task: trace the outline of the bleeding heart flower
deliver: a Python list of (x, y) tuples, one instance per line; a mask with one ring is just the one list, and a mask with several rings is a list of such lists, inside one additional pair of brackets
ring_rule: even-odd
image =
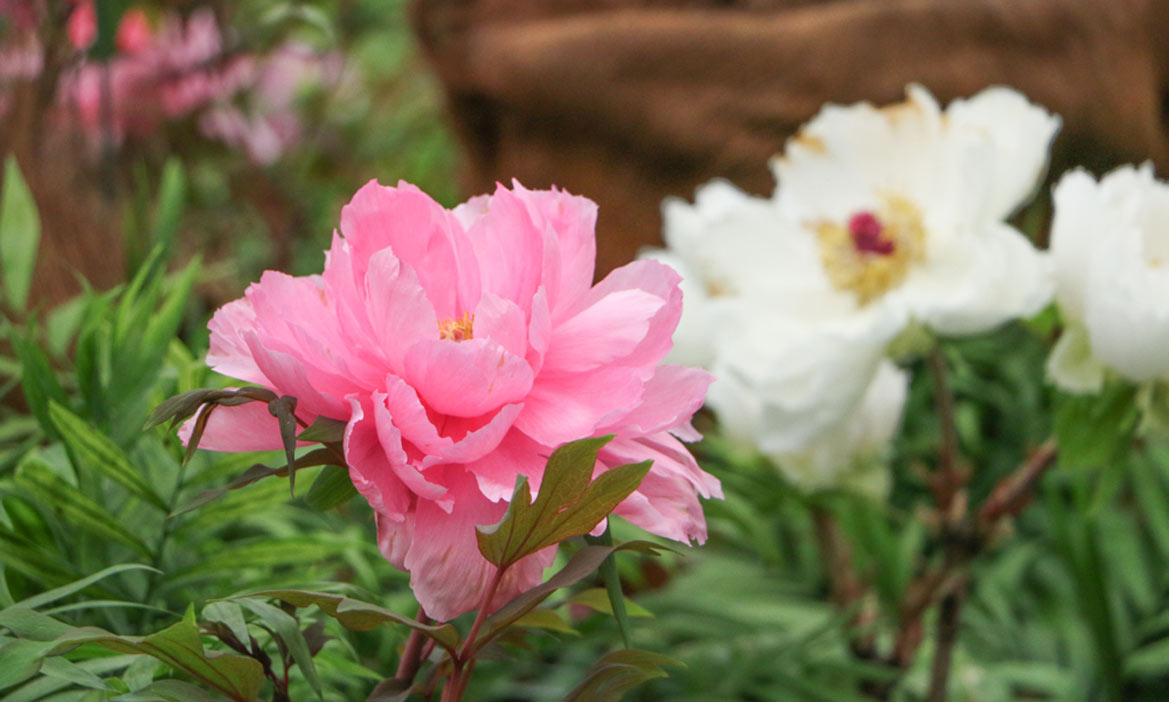
[[(701, 470), (679, 439), (698, 439), (690, 423), (712, 378), (703, 370), (661, 364), (682, 309), (678, 274), (653, 260), (629, 263), (593, 286), (595, 204), (560, 191), (529, 191), (516, 184), (447, 211), (413, 186), (385, 187), (371, 181), (345, 207), (321, 276), (294, 277), (269, 270), (242, 298), (221, 308), (212, 319), (209, 363), (221, 373), (298, 397), (297, 416), (307, 423), (321, 415), (348, 420), (344, 445), (353, 483), (376, 511), (381, 551), (397, 567), (409, 571), (415, 595), (430, 616), (445, 621), (473, 608), (493, 569), (476, 549), (475, 526), (500, 520), (520, 473), (538, 490), (545, 459), (559, 444), (582, 437), (616, 434), (599, 456), (596, 471), (651, 458), (655, 463), (641, 485), (614, 513), (653, 533), (680, 541), (705, 540), (706, 526), (697, 496), (721, 497), (719, 481)], [(217, 409), (199, 445), (216, 450), (253, 450), (280, 447), (276, 422), (260, 404)], [(549, 548), (520, 561), (508, 571), (493, 607), (538, 583), (556, 548)]]

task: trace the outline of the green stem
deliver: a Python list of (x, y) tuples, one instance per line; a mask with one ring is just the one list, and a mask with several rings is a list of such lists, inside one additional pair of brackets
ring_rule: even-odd
[[(610, 553), (602, 563), (599, 570), (603, 578), (610, 603), (625, 649), (631, 648), (627, 611), (619, 573), (616, 564), (614, 554)], [(613, 539), (608, 523), (606, 529), (599, 537), (585, 537), (588, 543), (605, 546), (613, 546)]]

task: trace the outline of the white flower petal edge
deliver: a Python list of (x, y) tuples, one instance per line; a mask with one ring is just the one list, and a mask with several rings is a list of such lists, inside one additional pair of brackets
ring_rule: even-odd
[[(1170, 217), (1166, 183), (1154, 179), (1152, 167), (1123, 167), (1106, 175), (1099, 184), (1083, 170), (1067, 173), (1053, 191), (1055, 210), (1051, 247), (1057, 267), (1058, 299), (1070, 334), (1082, 327), (1092, 353), (1102, 364), (1136, 383), (1167, 377), (1168, 358), (1168, 245)], [(1057, 385), (1073, 391), (1093, 391), (1094, 387), (1078, 387), (1075, 379), (1062, 372), (1063, 364), (1050, 364), (1050, 376)]]
[(891, 441), (900, 425), (909, 385), (909, 374), (888, 361), (882, 361), (860, 402), (839, 422), (812, 440), (799, 452), (771, 455), (789, 481), (809, 491), (846, 487), (852, 491), (879, 500), (888, 494), (890, 479), (886, 461)]
[(1085, 365), (1067, 362), (1084, 343), (1077, 335), (1086, 335), (1090, 352), (1101, 364), (1135, 383), (1167, 378), (1170, 361), (1170, 261), (1170, 202), (1167, 184), (1155, 178), (1150, 164), (1140, 167), (1126, 166), (1110, 172), (1097, 184), (1089, 174), (1078, 170), (1065, 174), (1052, 192), (1055, 208), (1050, 248), (1056, 265), (1057, 297), (1068, 329), (1052, 354), (1048, 367), (1049, 376), (1059, 387), (1076, 392), (1093, 392), (1101, 386), (1083, 373)]

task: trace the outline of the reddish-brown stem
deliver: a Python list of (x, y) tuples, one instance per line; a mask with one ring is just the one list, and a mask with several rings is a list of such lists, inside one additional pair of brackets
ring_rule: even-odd
[(1057, 455), (1056, 443), (1050, 439), (1032, 453), (1029, 459), (1013, 473), (999, 483), (979, 510), (978, 517), (980, 527), (991, 528), (1001, 517), (1017, 515), (1026, 507), (1032, 496), (1034, 486), (1044, 474), (1055, 462)]
[(864, 601), (866, 588), (856, 574), (849, 545), (842, 535), (836, 522), (828, 510), (819, 505), (813, 505), (812, 512), (815, 533), (825, 564), (830, 583), (832, 601), (844, 611), (858, 604), (858, 609), (849, 624), (857, 630), (851, 638), (850, 645), (855, 654), (862, 658), (874, 658), (874, 642), (872, 634), (867, 633), (861, 629), (871, 623), (876, 615)]
[(935, 655), (932, 661), (928, 702), (945, 702), (947, 694), (948, 682), (953, 650), (958, 637), (965, 582), (962, 578), (943, 598), (940, 604), (936, 630), (936, 646)]
[(934, 402), (938, 416), (941, 436), (937, 477), (934, 487), (936, 502), (944, 516), (948, 514), (955, 492), (959, 490), (965, 478), (959, 468), (958, 456), (959, 450), (955, 420), (954, 401), (949, 385), (945, 361), (940, 347), (937, 345), (932, 348), (928, 361), (932, 381)]
[(462, 699), (462, 694), (474, 665), (473, 657), (476, 651), (476, 638), (490, 611), (490, 606), (502, 581), (507, 565), (496, 569), (482, 595), (478, 607), (477, 615), (467, 636), (453, 658), (453, 670), (444, 687), (440, 702), (457, 702)]
[[(405, 645), (396, 673), (396, 679), (408, 683), (413, 681), (424, 657), (421, 655), (425, 644), (429, 640), (419, 629), (413, 629)], [(420, 605), (416, 620), (425, 624), (429, 622), (429, 618)]]

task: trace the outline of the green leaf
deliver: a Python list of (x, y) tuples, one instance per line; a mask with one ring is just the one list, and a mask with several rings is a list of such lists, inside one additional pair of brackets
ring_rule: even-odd
[[(220, 497), (229, 491), (238, 489), (270, 476), (285, 476), (289, 474), (287, 466), (271, 467), (260, 464), (254, 464), (225, 487), (210, 489), (202, 492), (174, 511), (169, 517), (174, 517), (198, 508)], [(334, 465), (340, 460), (331, 449), (316, 449), (295, 460), (294, 466), (297, 471), (303, 468), (325, 465)]]
[[(576, 593), (568, 599), (568, 604), (585, 606), (605, 614), (613, 615), (612, 601), (606, 588), (590, 588)], [(629, 616), (643, 618), (653, 618), (653, 613), (634, 601), (623, 597), (624, 604)]]
[(39, 457), (31, 457), (22, 462), (17, 471), (15, 483), (37, 497), (43, 505), (59, 511), (67, 521), (100, 537), (118, 541), (149, 557), (150, 549), (104, 508), (63, 480)]
[(63, 680), (80, 686), (94, 689), (105, 690), (109, 689), (102, 679), (93, 673), (66, 659), (58, 656), (45, 659), (41, 666), (40, 672), (45, 675)]
[(115, 652), (148, 655), (210, 686), (237, 702), (254, 702), (265, 678), (260, 662), (250, 657), (224, 652), (205, 652), (198, 628), (192, 621), (186, 619), (164, 630), (146, 637), (124, 637), (93, 627), (79, 628), (51, 642), (50, 655), (64, 652), (83, 644), (96, 644)]
[(21, 311), (26, 307), (34, 271), (41, 227), (40, 219), (35, 202), (22, 176), (15, 156), (9, 155), (5, 162), (3, 190), (0, 196), (0, 270), (3, 274), (5, 295), (13, 308)]
[(334, 594), (300, 590), (287, 590), (269, 590), (247, 594), (240, 597), (263, 597), (279, 599), (297, 607), (317, 606), (321, 611), (337, 620), (348, 629), (356, 631), (367, 631), (386, 623), (396, 623), (418, 630), (452, 652), (460, 645), (459, 633), (450, 624), (428, 625), (375, 605)]
[(613, 436), (607, 436), (568, 443), (557, 449), (547, 461), (536, 502), (532, 503), (526, 478), (521, 475), (506, 513), (497, 525), (477, 526), (477, 539), (480, 551), (489, 562), (504, 568), (530, 554), (571, 537), (589, 532), (638, 486), (650, 467), (650, 461), (617, 467), (603, 473), (590, 483), (598, 452)]
[(202, 611), (202, 617), (205, 621), (221, 623), (228, 629), (238, 642), (247, 645), (251, 635), (247, 627), (241, 607), (236, 602), (228, 601), (218, 601), (207, 604)]
[(303, 430), (297, 438), (299, 441), (327, 443), (334, 443), (343, 441), (347, 422), (323, 416), (318, 416), (309, 427)]
[(181, 161), (175, 157), (170, 157), (164, 165), (152, 222), (152, 234), (155, 244), (163, 247), (168, 254), (174, 249), (174, 243), (185, 205), (186, 193), (186, 181)]
[(312, 508), (321, 511), (327, 510), (344, 503), (358, 494), (346, 468), (337, 466), (326, 466), (314, 481), (305, 497), (306, 504)]
[(103, 434), (56, 402), (50, 402), (49, 412), (51, 419), (72, 452), (84, 466), (100, 472), (132, 493), (162, 511), (167, 511), (167, 505), (157, 493), (150, 487), (141, 473), (130, 462), (121, 449)]
[(306, 680), (316, 693), (319, 700), (323, 698), (321, 683), (307, 643), (296, 619), (279, 608), (257, 599), (241, 598), (235, 601), (241, 606), (251, 611), (280, 638), (305, 676)]
[(67, 583), (79, 575), (72, 570), (69, 564), (43, 546), (34, 543), (22, 535), (0, 525), (0, 560), (6, 568), (10, 568), (45, 584)]
[(1054, 419), (1054, 429), (1059, 449), (1058, 462), (1064, 467), (1079, 468), (1112, 466), (1125, 451), (1138, 419), (1138, 410), (1135, 400), (1135, 389), (1127, 383), (1115, 382), (1107, 385), (1099, 395), (1058, 395)]
[(604, 656), (593, 665), (583, 682), (565, 697), (565, 702), (618, 702), (627, 691), (651, 679), (668, 677), (662, 666), (670, 665), (681, 666), (681, 662), (661, 654), (635, 649), (629, 649), (610, 653)]
[(16, 607), (12, 607), (0, 612), (0, 626), (8, 629), (20, 638), (35, 641), (50, 641), (73, 630), (73, 627), (49, 616), (31, 609)]
[(556, 611), (551, 609), (537, 609), (527, 613), (515, 621), (512, 626), (523, 628), (538, 628), (577, 636), (581, 635)]
[(168, 573), (167, 580), (172, 583), (219, 573), (238, 573), (242, 567), (271, 567), (312, 564), (337, 555), (337, 547), (332, 544), (309, 542), (301, 538), (270, 539), (223, 548), (204, 558), (194, 565), (172, 575)]
[(57, 438), (57, 430), (49, 415), (49, 406), (51, 401), (66, 402), (65, 394), (44, 352), (31, 339), (31, 332), (27, 338), (13, 331), (9, 338), (21, 365), (21, 384), (26, 401), (44, 432), (52, 438)]
[(148, 570), (156, 573), (161, 572), (150, 566), (139, 564), (120, 564), (108, 567), (98, 572), (68, 584), (28, 598), (14, 604), (11, 608), (19, 608), (34, 609), (45, 605), (77, 592), (109, 576), (129, 570)]
[[(625, 648), (630, 648), (629, 622), (619, 574), (616, 565), (614, 554), (610, 553), (600, 567), (600, 571), (611, 606), (611, 610), (618, 627)], [(612, 545), (613, 541), (608, 524), (605, 532), (594, 541), (601, 545)], [(594, 543), (590, 536), (586, 536), (587, 541)]]
[(110, 702), (176, 702), (223, 702), (226, 698), (209, 692), (203, 689), (182, 681), (174, 679), (165, 679), (155, 681), (143, 689), (128, 693), (112, 698)]
[(298, 427), (295, 415), (297, 400), (294, 396), (284, 395), (268, 403), (268, 410), (278, 421), (287, 464), (290, 486), (290, 496), (295, 496), (296, 432)]
[(645, 553), (654, 553), (660, 550), (671, 550), (666, 547), (647, 541), (628, 541), (620, 544), (609, 546), (594, 545), (582, 548), (575, 553), (561, 570), (545, 582), (521, 594), (503, 606), (486, 620), (483, 634), (477, 641), (477, 649), (486, 644), (536, 607), (558, 589), (571, 586), (595, 571), (608, 556), (620, 550), (635, 550)]

